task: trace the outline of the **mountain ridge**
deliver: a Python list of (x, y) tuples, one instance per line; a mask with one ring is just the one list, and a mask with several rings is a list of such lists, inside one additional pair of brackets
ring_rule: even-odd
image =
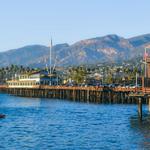
[[(56, 65), (57, 66), (68, 66), (73, 65), (88, 64), (92, 64), (104, 62), (119, 62), (130, 59), (138, 57), (142, 57), (144, 49), (147, 45), (150, 45), (150, 34), (146, 34), (134, 37), (129, 38), (125, 38), (117, 35), (115, 34), (110, 34), (105, 36), (92, 38), (87, 39), (78, 41), (71, 45), (67, 43), (58, 44), (53, 46), (52, 51), (52, 63)], [(8, 66), (12, 64), (37, 67), (42, 67), (49, 63), (49, 47), (42, 45), (35, 44), (33, 45), (29, 45), (16, 49), (12, 49), (4, 52), (0, 52), (0, 65), (1, 67), (6, 66)]]

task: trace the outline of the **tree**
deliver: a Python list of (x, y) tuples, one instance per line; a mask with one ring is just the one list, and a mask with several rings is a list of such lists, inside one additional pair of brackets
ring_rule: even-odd
[(81, 67), (77, 67), (79, 68), (72, 68), (70, 71), (70, 75), (68, 76), (78, 84), (83, 83), (86, 78), (86, 73), (87, 75), (86, 69)]

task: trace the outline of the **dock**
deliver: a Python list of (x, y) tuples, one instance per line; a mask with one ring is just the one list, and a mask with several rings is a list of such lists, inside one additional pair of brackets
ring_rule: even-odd
[(136, 99), (134, 97), (130, 97), (129, 95), (130, 93), (134, 93), (138, 91), (141, 91), (141, 88), (120, 88), (96, 87), (77, 87), (55, 86), (41, 85), (39, 86), (34, 86), (31, 88), (11, 88), (7, 86), (0, 86), (0, 90), (1, 92), (5, 92), (11, 95), (21, 96), (28, 97), (50, 98), (57, 99), (66, 99), (70, 100), (83, 102), (100, 103), (113, 103), (111, 104), (120, 103), (137, 103)]
[(133, 88), (117, 87), (113, 88), (105, 87), (96, 87), (92, 86), (88, 87), (81, 87), (77, 86), (73, 87), (61, 86), (57, 86), (39, 85), (27, 88), (23, 88), (18, 87), (18, 88), (9, 87), (6, 85), (0, 85), (0, 92), (5, 93), (12, 95), (24, 97), (43, 98), (57, 99), (61, 99), (79, 102), (93, 103), (100, 104), (137, 104), (138, 106), (138, 112), (140, 120), (142, 120), (142, 104), (147, 104), (148, 106), (149, 112), (150, 110), (150, 88)]

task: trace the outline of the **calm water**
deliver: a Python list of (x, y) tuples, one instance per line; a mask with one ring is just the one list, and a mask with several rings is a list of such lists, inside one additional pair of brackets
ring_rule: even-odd
[[(7, 115), (6, 119), (0, 119), (0, 149), (5, 150), (63, 150), (92, 150), (96, 149), (99, 150), (103, 149), (110, 150), (150, 149), (150, 125), (149, 116), (144, 116), (144, 120), (141, 124), (137, 117), (137, 105), (98, 105), (81, 103), (77, 103), (66, 101), (61, 100), (39, 99), (24, 98), (5, 95), (6, 94), (0, 94), (0, 113), (3, 113)], [(147, 113), (147, 109), (144, 105), (144, 112)]]

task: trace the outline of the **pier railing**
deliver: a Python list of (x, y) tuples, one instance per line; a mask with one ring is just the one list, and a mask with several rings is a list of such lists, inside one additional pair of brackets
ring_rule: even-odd
[(63, 90), (61, 89), (68, 90), (84, 90), (99, 91), (106, 91), (106, 90), (118, 92), (139, 92), (150, 93), (150, 88), (144, 87), (108, 87), (92, 86), (85, 87), (79, 86), (57, 86), (41, 85), (35, 85), (31, 87), (10, 87), (7, 85), (0, 85), (0, 89), (9, 89), (13, 88), (14, 90), (14, 88), (19, 89), (17, 88), (21, 89), (19, 88), (24, 89), (54, 89), (52, 90), (58, 89)]
[(9, 87), (6, 85), (0, 85), (0, 89), (7, 88)]

